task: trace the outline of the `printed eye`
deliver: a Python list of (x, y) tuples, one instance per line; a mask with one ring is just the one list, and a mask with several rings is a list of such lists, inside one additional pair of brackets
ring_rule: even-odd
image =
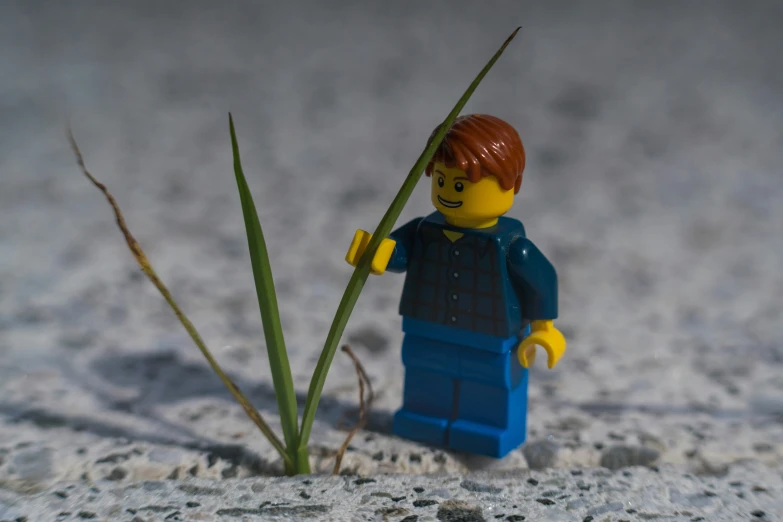
[(439, 187), (444, 187), (445, 182), (443, 177), (439, 177), (437, 182)]
[(462, 192), (464, 188), (464, 186), (462, 182), (456, 182), (454, 186), (454, 189), (458, 192)]

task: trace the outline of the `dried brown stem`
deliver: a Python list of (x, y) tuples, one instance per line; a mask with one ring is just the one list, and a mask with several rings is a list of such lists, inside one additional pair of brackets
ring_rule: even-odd
[[(358, 358), (348, 345), (343, 345), (341, 349), (352, 359), (357, 375), (359, 387), (359, 400), (360, 404), (357, 422), (348, 434), (337, 454), (333, 471), (334, 476), (339, 473), (343, 457), (352, 439), (358, 431), (366, 426), (374, 395), (370, 379)], [(365, 402), (365, 385), (368, 391), (367, 395), (367, 399)]]
[(214, 371), (232, 395), (242, 407), (247, 415), (267, 438), (288, 465), (292, 465), (291, 459), (282, 443), (269, 426), (232, 379), (224, 372), (212, 355), (194, 326), (180, 308), (165, 285), (158, 276), (141, 247), (128, 228), (123, 215), (115, 199), (104, 184), (100, 183), (86, 168), (82, 155), (70, 128), (68, 128), (68, 138), (78, 164), (83, 173), (104, 195), (113, 209), (117, 223), (132, 253), (142, 270), (162, 295)]

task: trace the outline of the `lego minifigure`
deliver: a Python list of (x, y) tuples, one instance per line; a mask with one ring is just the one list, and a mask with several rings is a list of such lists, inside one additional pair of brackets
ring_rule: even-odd
[[(565, 352), (565, 338), (552, 324), (557, 315), (557, 276), (554, 267), (526, 236), (522, 222), (503, 215), (510, 209), (521, 184), (525, 161), (524, 147), (514, 127), (496, 117), (476, 114), (458, 117), (424, 172), (431, 178), (431, 199), (436, 211), (427, 217), (414, 219), (385, 238), (371, 261), (371, 273), (407, 272), (399, 310), (404, 334), (402, 353), (405, 375), (403, 407), (394, 416), (394, 433), (402, 437), (455, 450), (501, 458), (526, 440), (528, 369), (534, 360), (536, 345), (545, 348), (550, 369)], [(371, 234), (358, 229), (345, 259), (354, 267), (365, 250)]]

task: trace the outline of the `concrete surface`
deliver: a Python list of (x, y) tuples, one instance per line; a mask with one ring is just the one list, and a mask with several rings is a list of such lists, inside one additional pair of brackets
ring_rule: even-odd
[(783, 505), (779, 473), (759, 463), (734, 465), (726, 477), (695, 477), (671, 467), (654, 470), (639, 468), (616, 473), (605, 469), (528, 471), (460, 476), (378, 475), (371, 478), (343, 477), (325, 477), (229, 480), (221, 482), (191, 478), (180, 481), (147, 481), (124, 484), (106, 482), (69, 484), (28, 496), (23, 510), (14, 506), (5, 507), (0, 495), (0, 516), (11, 518), (24, 511), (31, 520), (107, 520), (139, 522), (151, 520), (248, 521), (262, 520), (395, 521), (416, 522), (547, 521), (558, 522), (638, 520), (695, 521), (718, 520), (775, 520)]
[[(339, 520), (355, 510), (357, 520), (479, 520), (524, 515), (530, 520), (603, 520), (704, 520), (780, 519), (783, 451), (783, 299), (783, 181), (782, 8), (778, 3), (561, 2), (371, 3), (213, 3), (8, 1), (0, 4), (0, 520), (90, 519), (133, 520), (223, 520), (234, 507), (245, 520), (279, 517)], [(374, 228), (430, 133), (506, 35), (519, 23), (525, 27), (477, 92), (466, 111), (496, 114), (516, 125), (528, 150), (528, 166), (513, 216), (523, 220), (532, 238), (557, 266), (561, 282), (561, 324), (570, 349), (556, 370), (535, 367), (530, 384), (529, 444), (498, 463), (428, 448), (391, 437), (388, 424), (401, 396), (400, 331), (396, 308), (403, 278), (392, 275), (370, 280), (346, 332), (379, 393), (369, 428), (356, 438), (343, 464), (347, 478), (315, 478), (307, 500), (288, 481), (257, 477), (280, 472), (275, 454), (210, 371), (156, 291), (139, 273), (101, 196), (78, 172), (63, 131), (70, 120), (89, 167), (113, 191), (149, 257), (225, 367), (276, 429), (274, 401), (230, 158), (226, 112), (234, 112), (245, 166), (268, 241), (297, 389), (303, 394), (349, 272), (342, 258), (355, 228)], [(355, 413), (358, 393), (350, 360), (337, 354), (311, 440), (314, 467), (326, 474), (344, 435), (338, 421)], [(431, 211), (424, 183), (411, 199), (400, 221)], [(181, 485), (221, 490), (189, 512)], [(413, 508), (412, 484), (437, 494), (438, 505)], [(467, 501), (475, 515), (441, 512), (446, 500)], [(459, 488), (464, 473), (479, 473), (484, 493)], [(581, 490), (576, 473), (607, 486)], [(144, 506), (171, 504), (173, 511), (144, 510)], [(377, 481), (356, 489), (356, 475)], [(286, 507), (331, 506), (310, 512)]]

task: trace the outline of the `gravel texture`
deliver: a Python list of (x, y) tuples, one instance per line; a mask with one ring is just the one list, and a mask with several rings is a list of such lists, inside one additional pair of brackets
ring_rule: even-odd
[[(780, 520), (783, 484), (783, 271), (783, 94), (783, 9), (778, 3), (492, 2), (301, 3), (211, 2), (48, 2), (28, 0), (0, 2), (0, 520), (246, 520), (279, 519), (420, 521), (431, 520)], [(525, 179), (511, 216), (522, 219), (532, 239), (554, 261), (560, 276), (561, 318), (570, 349), (555, 371), (536, 366), (531, 377), (528, 444), (500, 462), (442, 451), (392, 437), (389, 422), (401, 399), (400, 320), (395, 313), (403, 278), (391, 274), (369, 281), (345, 334), (373, 380), (377, 398), (368, 427), (355, 438), (344, 460), (344, 477), (270, 479), (282, 468), (275, 453), (229, 396), (131, 257), (100, 194), (79, 173), (63, 132), (69, 120), (92, 172), (114, 192), (136, 237), (220, 361), (275, 429), (279, 428), (231, 163), (226, 112), (233, 111), (248, 177), (266, 234), (297, 391), (303, 399), (328, 326), (351, 271), (342, 258), (356, 227), (374, 229), (431, 131), (515, 24), (525, 26), (465, 110), (498, 115), (517, 126), (529, 155)], [(312, 461), (318, 473), (328, 473), (345, 434), (340, 422), (356, 416), (357, 386), (351, 361), (338, 353), (313, 430)], [(431, 212), (426, 184), (420, 185), (399, 221)]]
[(780, 473), (758, 463), (736, 464), (724, 477), (698, 477), (672, 467), (652, 470), (637, 468), (618, 473), (604, 469), (531, 471), (525, 470), (473, 475), (379, 475), (372, 478), (343, 477), (257, 478), (217, 482), (206, 479), (147, 481), (124, 484), (108, 481), (64, 485), (26, 496), (23, 509), (13, 505), (15, 496), (4, 493), (0, 496), (0, 516), (10, 520), (21, 515), (31, 520), (107, 520), (129, 522), (156, 520), (177, 521), (284, 520), (445, 522), (530, 521), (577, 522), (581, 521), (658, 520), (689, 522), (713, 520), (779, 520), (775, 514), (783, 511), (783, 490), (780, 483)]

